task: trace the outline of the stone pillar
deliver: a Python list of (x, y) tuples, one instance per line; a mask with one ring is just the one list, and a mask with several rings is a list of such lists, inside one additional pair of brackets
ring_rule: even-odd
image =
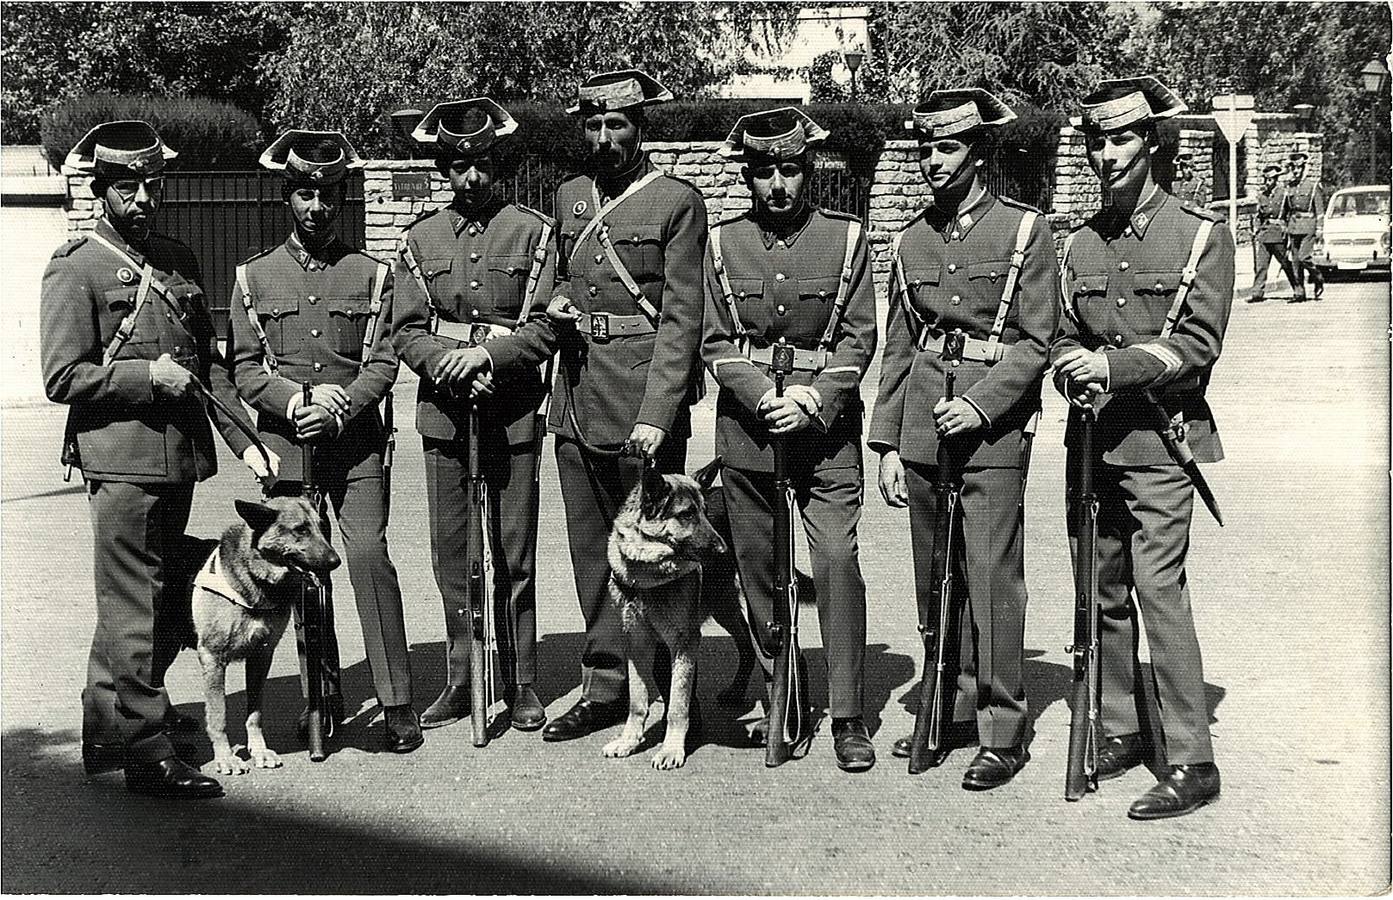
[(895, 234), (902, 230), (932, 202), (932, 193), (919, 167), (918, 143), (912, 140), (892, 140), (887, 142), (874, 170), (870, 190), (867, 236), (872, 256), (872, 268), (878, 301), (883, 306), (887, 299), (891, 262), (891, 244)]
[(1079, 225), (1101, 207), (1101, 189), (1097, 178), (1088, 164), (1083, 133), (1071, 126), (1066, 125), (1060, 128), (1057, 148), (1054, 190), (1051, 205), (1054, 215), (1051, 219), (1052, 225), (1066, 229)]
[[(718, 153), (723, 141), (702, 141), (698, 142), (646, 142), (644, 147), (653, 163), (671, 175), (687, 181), (695, 186), (702, 194), (707, 210), (708, 223), (712, 225), (724, 218), (727, 197), (749, 196), (739, 178), (740, 164), (726, 159)], [(735, 203), (731, 207), (744, 210), (744, 203)]]
[(97, 220), (101, 214), (100, 203), (92, 192), (90, 184), (90, 176), (82, 175), (66, 175), (66, 199), (63, 205), (70, 234), (95, 228)]
[(1256, 196), (1262, 186), (1262, 169), (1265, 165), (1274, 162), (1286, 167), (1288, 154), (1293, 148), (1293, 138), (1301, 124), (1298, 117), (1291, 113), (1259, 113), (1254, 116), (1253, 123), (1243, 137), (1247, 163), (1246, 183), (1248, 196)]
[[(1214, 199), (1214, 156), (1213, 143), (1215, 139), (1215, 133), (1208, 130), (1200, 130), (1182, 129), (1179, 133), (1177, 153), (1189, 152), (1192, 156), (1192, 166), (1201, 186), (1198, 196), (1206, 203)], [(1238, 176), (1241, 184), (1244, 178), (1244, 172), (1240, 170)]]
[[(403, 229), (424, 212), (448, 203), (453, 196), (446, 178), (439, 174), (432, 160), (417, 159), (413, 160), (369, 160), (364, 169), (365, 249), (369, 253), (384, 258), (394, 258), (398, 240)], [(394, 200), (392, 192), (392, 174), (401, 172), (429, 173), (431, 192), (430, 199)]]

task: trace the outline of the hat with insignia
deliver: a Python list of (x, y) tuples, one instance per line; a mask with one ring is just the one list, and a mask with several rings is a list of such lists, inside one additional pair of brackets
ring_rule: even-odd
[(1172, 117), (1188, 109), (1187, 105), (1172, 91), (1153, 76), (1137, 76), (1106, 80), (1081, 101), (1082, 115), (1070, 118), (1070, 125), (1085, 130), (1103, 132), (1122, 130), (1138, 124), (1153, 122)]
[(124, 120), (103, 123), (93, 128), (77, 142), (65, 158), (62, 168), (66, 174), (77, 174), (146, 177), (163, 171), (167, 160), (177, 157), (177, 152), (166, 145), (151, 125), (140, 120)]
[(426, 144), (433, 144), (437, 156), (479, 156), (516, 131), (519, 124), (503, 107), (491, 99), (479, 97), (468, 99), (438, 103), (427, 112), (410, 136), (417, 141)]
[(944, 138), (962, 134), (978, 127), (998, 127), (1018, 118), (1008, 106), (986, 90), (977, 87), (933, 91), (928, 98), (913, 109), (910, 119), (905, 121), (904, 127), (928, 139)]
[(283, 172), (287, 179), (312, 185), (331, 185), (342, 181), (350, 169), (362, 167), (365, 163), (345, 137), (339, 132), (291, 129), (282, 134), (269, 145), (259, 158), (258, 163), (266, 169)]
[(648, 75), (636, 69), (628, 69), (594, 75), (580, 85), (576, 103), (567, 109), (567, 113), (588, 115), (598, 112), (617, 111), (653, 105), (673, 100), (674, 96), (670, 90)]
[(1288, 158), (1292, 163), (1301, 162), (1306, 162), (1310, 156), (1306, 151), (1297, 149), (1290, 152)]
[(824, 141), (831, 133), (795, 107), (782, 107), (739, 117), (719, 152), (721, 156), (732, 159), (742, 159), (752, 155), (766, 156), (781, 160), (793, 159), (804, 154), (811, 145)]
[(1262, 167), (1262, 174), (1279, 174), (1284, 171), (1284, 167), (1280, 164), (1276, 162), (1269, 162)]

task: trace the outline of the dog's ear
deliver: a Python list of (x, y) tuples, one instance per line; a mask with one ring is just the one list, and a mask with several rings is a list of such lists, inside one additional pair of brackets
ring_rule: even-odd
[(655, 519), (661, 517), (671, 490), (664, 476), (654, 467), (645, 467), (642, 478), (641, 487), (641, 517), (648, 519)]
[(268, 506), (258, 503), (237, 499), (234, 504), (238, 515), (257, 533), (263, 532), (275, 522), (279, 515), (278, 511)]
[(696, 480), (704, 492), (709, 491), (723, 465), (723, 460), (722, 456), (716, 456), (713, 460), (693, 473), (692, 477)]

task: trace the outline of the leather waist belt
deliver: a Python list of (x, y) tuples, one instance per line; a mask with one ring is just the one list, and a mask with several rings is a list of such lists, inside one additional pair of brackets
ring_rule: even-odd
[(643, 335), (655, 333), (657, 329), (646, 315), (617, 315), (605, 313), (590, 313), (582, 312), (576, 324), (581, 335), (593, 341), (603, 342), (615, 337)]
[(471, 323), (459, 322), (437, 319), (435, 334), (468, 346), (477, 346), (492, 339), (513, 334), (513, 328), (483, 322)]
[[(1001, 360), (1005, 354), (1007, 345), (1001, 343), (965, 337), (962, 358), (968, 361), (977, 361), (991, 365)], [(919, 348), (921, 352), (932, 352), (942, 355), (945, 337), (925, 331)]]
[[(795, 371), (803, 371), (820, 372), (826, 365), (826, 351), (820, 348), (810, 350), (794, 348), (794, 353), (793, 367)], [(753, 362), (763, 365), (772, 367), (773, 347), (751, 348), (747, 347), (745, 356)]]

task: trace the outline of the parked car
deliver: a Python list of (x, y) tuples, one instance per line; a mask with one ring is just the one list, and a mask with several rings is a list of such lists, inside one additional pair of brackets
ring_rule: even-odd
[(1317, 242), (1312, 261), (1328, 275), (1339, 272), (1359, 272), (1374, 269), (1388, 270), (1390, 263), (1390, 187), (1385, 186), (1358, 186), (1338, 190), (1330, 197), (1323, 223), (1323, 235)]

